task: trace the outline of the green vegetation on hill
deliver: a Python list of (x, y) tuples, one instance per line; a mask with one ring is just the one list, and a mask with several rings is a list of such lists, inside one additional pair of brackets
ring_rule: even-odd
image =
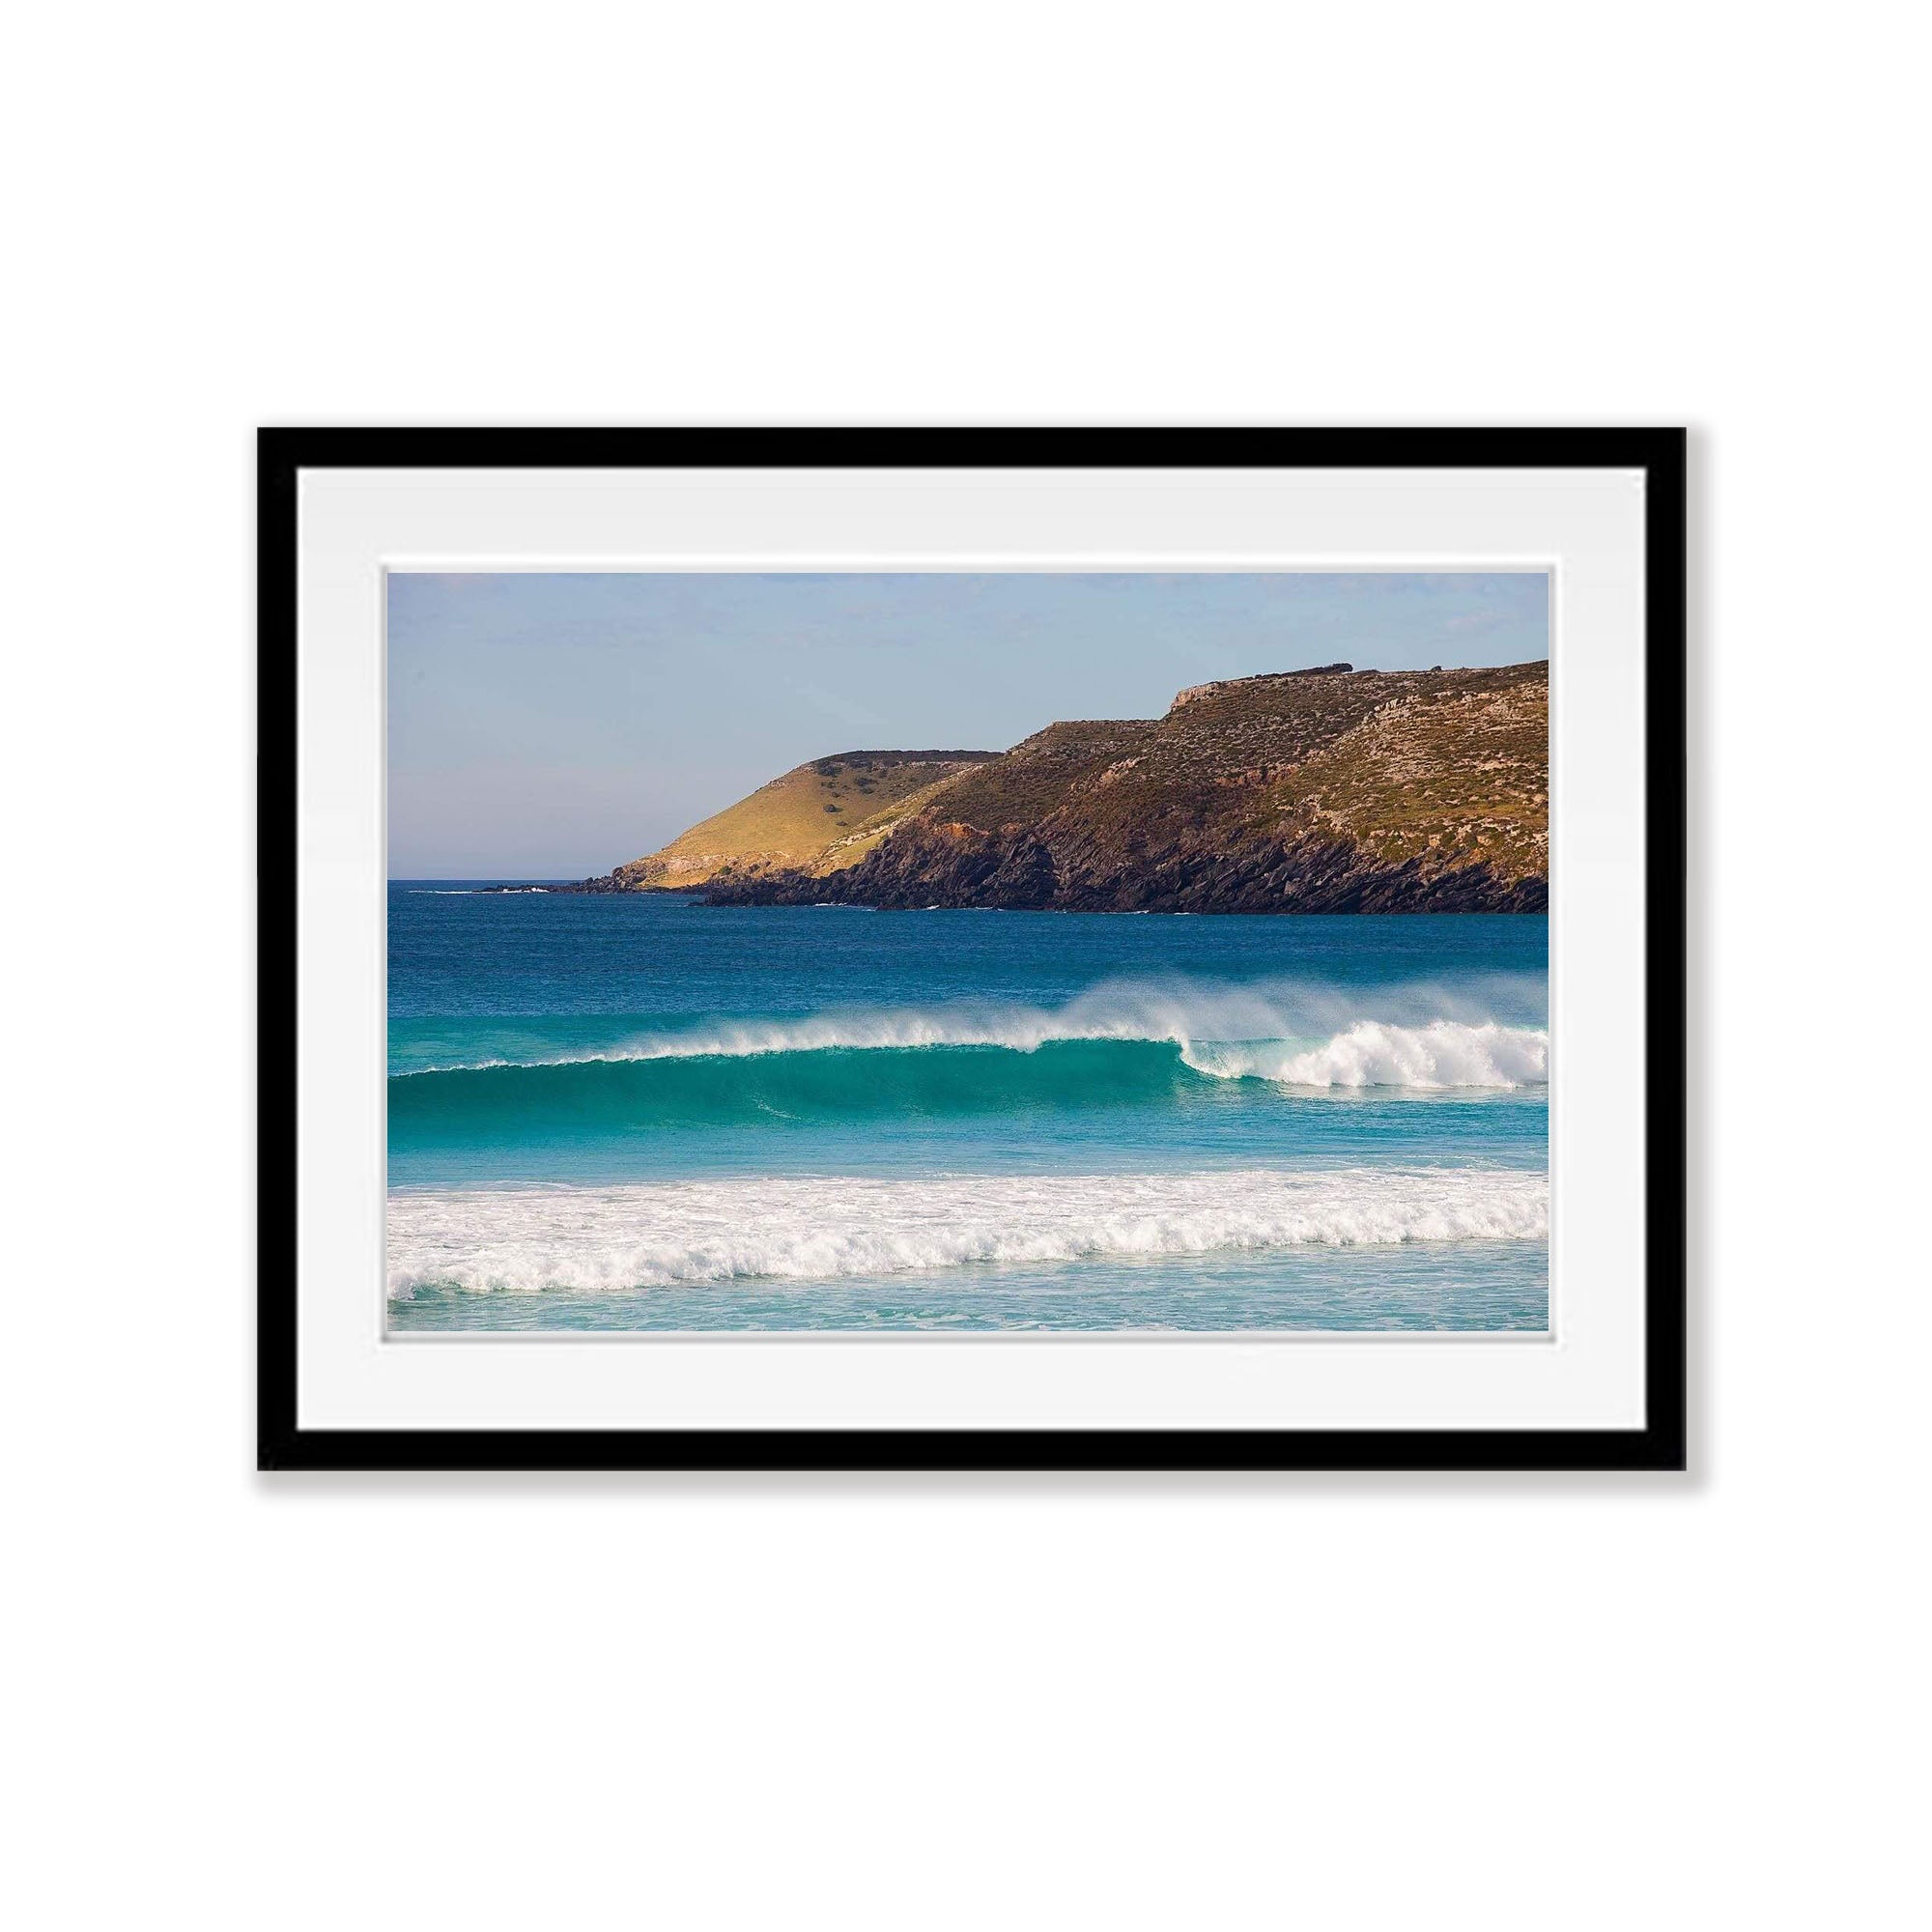
[(1386, 864), (1484, 864), (1501, 880), (1547, 879), (1548, 864), (1548, 741), (1547, 666), (1512, 668), (1512, 673), (1456, 674), (1457, 684), (1403, 694), (1384, 703), (1356, 727), (1308, 757), (1281, 791), (1293, 792), (1308, 821), (1348, 837)]
[(847, 753), (801, 766), (589, 890), (702, 886), (714, 903), (831, 899), (886, 906), (1044, 906), (1084, 910), (1292, 911), (1541, 911), (1548, 899), (1548, 664), (1540, 663), (1492, 668), (1374, 673), (1342, 666), (1218, 682), (1181, 692), (1161, 719), (1056, 722), (1005, 753)]

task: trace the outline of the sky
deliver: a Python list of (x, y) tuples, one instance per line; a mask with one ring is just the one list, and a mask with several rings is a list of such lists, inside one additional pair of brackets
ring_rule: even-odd
[(1463, 574), (491, 574), (459, 576), (392, 572), (388, 581), (388, 835), (391, 878), (573, 878), (609, 872), (805, 760), (857, 749), (1005, 749), (1059, 718), (1157, 717), (1184, 685), (1334, 662), (1379, 669), (1514, 664), (1548, 656), (1548, 577), (1543, 573)]

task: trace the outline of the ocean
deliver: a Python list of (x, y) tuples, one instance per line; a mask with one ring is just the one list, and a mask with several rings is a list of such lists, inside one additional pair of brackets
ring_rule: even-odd
[(387, 1307), (391, 1331), (1544, 1330), (1548, 1315), (1548, 921), (1540, 916), (1214, 916), (707, 907), (687, 896), (484, 893), (477, 881), (394, 881), (389, 888)]

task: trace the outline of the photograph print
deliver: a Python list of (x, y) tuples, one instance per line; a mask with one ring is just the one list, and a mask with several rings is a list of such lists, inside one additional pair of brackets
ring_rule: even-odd
[(838, 1331), (840, 1335), (1546, 1333), (1549, 1325), (1549, 576), (1540, 572), (391, 573), (386, 578), (388, 746), (386, 1322), (389, 1334)]

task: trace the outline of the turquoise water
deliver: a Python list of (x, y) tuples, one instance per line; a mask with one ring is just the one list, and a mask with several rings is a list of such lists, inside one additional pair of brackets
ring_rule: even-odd
[(389, 888), (389, 1311), (392, 1329), (1544, 1329), (1548, 1312), (1547, 922), (1539, 917), (1205, 917), (708, 908), (682, 897), (482, 894), (469, 882), (400, 882)]

